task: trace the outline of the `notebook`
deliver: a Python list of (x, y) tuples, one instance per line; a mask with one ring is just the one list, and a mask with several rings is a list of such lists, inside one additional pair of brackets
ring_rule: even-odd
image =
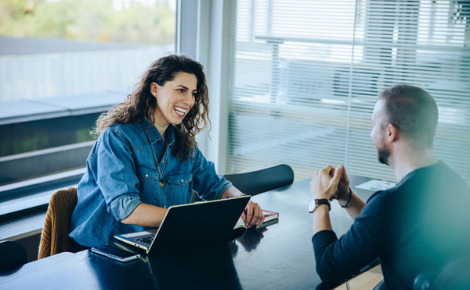
[(113, 236), (118, 240), (144, 250), (147, 254), (156, 255), (167, 254), (171, 252), (180, 252), (189, 249), (199, 249), (208, 248), (215, 244), (229, 241), (232, 236), (232, 232), (235, 225), (250, 199), (250, 196), (243, 196), (234, 198), (200, 202), (189, 204), (171, 206), (167, 212), (159, 228), (151, 230)]
[[(277, 224), (279, 220), (279, 214), (280, 213), (263, 209), (262, 210), (264, 216), (264, 220), (262, 224), (256, 227), (256, 229), (261, 229), (274, 224)], [(236, 232), (232, 235), (235, 237), (240, 237), (247, 229), (241, 216), (234, 227), (234, 232)]]

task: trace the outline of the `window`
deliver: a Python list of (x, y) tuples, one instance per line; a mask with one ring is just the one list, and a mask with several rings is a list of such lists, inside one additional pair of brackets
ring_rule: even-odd
[(104, 91), (109, 90), (129, 92), (137, 81), (139, 76), (152, 61), (163, 55), (175, 50), (176, 0), (115, 0), (109, 1), (53, 0), (0, 0), (0, 7), (0, 92), (0, 101), (43, 98)]
[(228, 172), (238, 172), (257, 169), (281, 163), (293, 166), (297, 180), (310, 177), (313, 171), (330, 164), (334, 166), (345, 164), (349, 173), (388, 180), (395, 180), (390, 168), (378, 163), (374, 146), (370, 138), (370, 116), (380, 91), (395, 84), (408, 84), (423, 87), (431, 93), (438, 103), (440, 118), (434, 146), (437, 157), (448, 164), (470, 183), (470, 1), (409, 0), (405, 1), (351, 0), (336, 1), (238, 0), (233, 3), (233, 36), (230, 62), (232, 67), (229, 110), (229, 140)]

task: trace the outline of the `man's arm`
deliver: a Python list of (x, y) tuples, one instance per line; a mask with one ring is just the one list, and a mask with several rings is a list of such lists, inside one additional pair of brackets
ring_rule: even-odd
[(318, 232), (326, 230), (332, 231), (332, 227), (330, 221), (329, 210), (328, 205), (321, 205), (316, 208), (312, 214), (313, 218), (313, 235), (314, 235)]
[(365, 205), (364, 201), (363, 201), (351, 190), (350, 192), (351, 196), (350, 200), (348, 195), (345, 200), (344, 197), (341, 199), (337, 199), (340, 205), (346, 207), (344, 207), (353, 220), (358, 216), (360, 215), (361, 211), (364, 207)]
[[(333, 197), (333, 199), (337, 199), (340, 205), (345, 208), (349, 215), (354, 219), (360, 215), (361, 211), (365, 204), (358, 196), (354, 194), (350, 188), (350, 181), (344, 166), (340, 166), (337, 168), (341, 168), (341, 176), (337, 186), (337, 190), (336, 193)], [(334, 175), (336, 169), (333, 168), (330, 173), (330, 177)]]
[[(313, 212), (313, 235), (312, 240), (316, 263), (316, 270), (324, 283), (337, 283), (349, 277), (377, 258), (383, 246), (389, 239), (389, 221), (390, 215), (387, 211), (386, 200), (383, 195), (376, 195), (370, 200), (367, 208), (363, 202), (351, 192), (351, 200), (347, 207), (349, 213), (355, 220), (349, 231), (338, 240), (336, 235), (332, 230), (329, 213), (328, 205), (319, 205)], [(312, 179), (310, 186), (312, 198), (317, 199), (338, 197), (340, 193), (336, 190), (345, 168), (341, 165), (336, 169), (329, 166), (316, 173)], [(347, 201), (343, 202), (343, 195), (339, 203), (345, 205)]]
[[(338, 184), (340, 180), (342, 172), (344, 169), (343, 167), (339, 167), (335, 170), (332, 166), (329, 166), (317, 172), (312, 178), (310, 183), (310, 187), (311, 195), (313, 199), (332, 199), (336, 192), (337, 192)], [(318, 232), (325, 230), (332, 230), (329, 214), (329, 209), (328, 205), (323, 204), (316, 207), (312, 213), (313, 219), (313, 233), (314, 235)]]

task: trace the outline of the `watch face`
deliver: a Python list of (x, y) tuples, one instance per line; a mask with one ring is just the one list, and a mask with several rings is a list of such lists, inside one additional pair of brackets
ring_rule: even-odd
[(315, 209), (316, 204), (314, 199), (310, 200), (308, 207), (308, 209), (310, 213), (313, 212), (314, 208)]

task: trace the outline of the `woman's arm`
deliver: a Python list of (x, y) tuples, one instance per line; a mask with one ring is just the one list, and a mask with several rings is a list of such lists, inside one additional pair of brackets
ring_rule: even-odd
[(168, 210), (168, 209), (155, 206), (143, 203), (140, 203), (129, 216), (120, 221), (125, 224), (130, 224), (143, 226), (148, 227), (159, 227)]
[(221, 199), (228, 198), (239, 197), (237, 196), (245, 195), (236, 188), (234, 187), (228, 187), (223, 193), (221, 197)]
[[(204, 200), (223, 199), (237, 197), (243, 194), (228, 181), (216, 174), (215, 168), (213, 163), (206, 160), (206, 159), (200, 150), (196, 146), (195, 157), (195, 163), (193, 173), (194, 188), (198, 193), (200, 198)], [(241, 216), (244, 222), (246, 227), (251, 227), (256, 225), (260, 226), (264, 219), (264, 216), (261, 209), (258, 204), (251, 201), (250, 200)]]

